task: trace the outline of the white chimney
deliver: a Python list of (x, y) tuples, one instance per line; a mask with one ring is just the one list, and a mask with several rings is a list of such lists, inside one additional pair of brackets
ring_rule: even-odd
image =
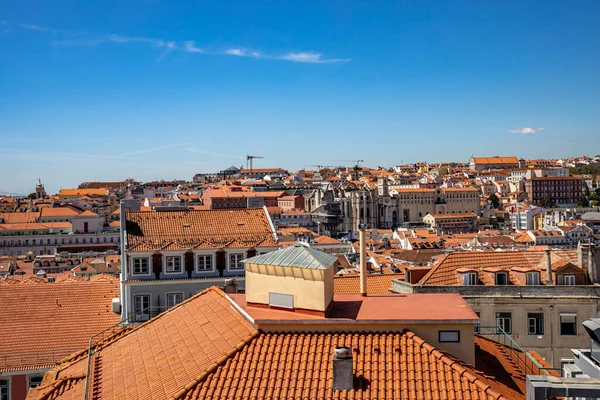
[(367, 281), (366, 258), (366, 224), (359, 224), (359, 232), (360, 254), (360, 292), (361, 296), (367, 296)]

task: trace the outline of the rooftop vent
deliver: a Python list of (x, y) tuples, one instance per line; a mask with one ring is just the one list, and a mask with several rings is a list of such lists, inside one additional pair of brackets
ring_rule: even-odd
[(333, 390), (352, 390), (354, 386), (353, 383), (354, 378), (353, 375), (353, 360), (351, 350), (350, 348), (343, 346), (334, 348), (333, 369)]

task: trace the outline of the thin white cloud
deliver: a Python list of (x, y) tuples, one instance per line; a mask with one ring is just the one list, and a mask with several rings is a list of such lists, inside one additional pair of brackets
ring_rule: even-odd
[[(190, 53), (206, 53), (205, 50), (197, 46), (195, 41), (185, 41), (178, 45), (177, 41), (135, 36), (126, 36), (115, 34), (101, 37), (82, 39), (68, 39), (58, 40), (51, 42), (52, 45), (73, 46), (93, 46), (105, 43), (136, 44), (144, 44), (155, 47), (162, 48), (166, 50), (159, 59), (163, 58), (171, 51), (178, 49)], [(226, 55), (259, 59), (289, 61), (299, 63), (344, 63), (352, 60), (349, 58), (324, 58), (322, 54), (310, 51), (306, 52), (290, 52), (278, 55), (268, 54), (255, 50), (250, 50), (239, 47), (233, 47), (227, 49), (215, 52), (207, 52), (211, 55)], [(58, 34), (59, 33), (66, 34), (66, 32), (30, 24), (20, 24), (21, 28)], [(0, 23), (1, 26), (6, 24)]]
[(197, 154), (210, 155), (218, 157), (233, 159), (238, 159), (243, 160), (244, 158), (239, 156), (235, 156), (227, 154), (220, 153), (201, 150), (200, 150), (193, 148), (187, 148), (184, 150)]
[(31, 24), (19, 24), (20, 27), (29, 30), (33, 30), (37, 31), (48, 32), (54, 34), (56, 34), (60, 31), (53, 29), (49, 28)]
[(248, 57), (249, 55), (246, 50), (239, 48), (232, 48), (225, 50), (224, 54), (230, 55), (244, 57)]
[(513, 133), (517, 133), (523, 135), (533, 135), (537, 133), (538, 132), (544, 131), (546, 129), (543, 127), (539, 127), (537, 128), (526, 128), (510, 129), (509, 132)]
[(182, 143), (160, 146), (146, 149), (123, 153), (118, 155), (117, 157), (124, 157), (133, 155), (149, 153), (167, 149), (172, 148), (180, 147), (188, 145), (193, 144), (193, 142), (184, 142), (186, 143)]
[(196, 47), (195, 42), (196, 41), (186, 41), (185, 44), (184, 49), (186, 52), (195, 53), (203, 53), (204, 51), (200, 48)]
[(347, 62), (351, 60), (350, 58), (336, 59), (326, 59), (322, 58), (322, 54), (318, 53), (310, 52), (291, 52), (279, 57), (275, 57), (278, 59), (302, 63), (343, 63)]

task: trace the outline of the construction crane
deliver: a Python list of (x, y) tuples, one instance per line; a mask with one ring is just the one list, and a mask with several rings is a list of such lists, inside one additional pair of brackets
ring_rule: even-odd
[(355, 164), (356, 166), (360, 166), (360, 163), (365, 161), (363, 160), (332, 160), (334, 161), (347, 162), (351, 162)]
[(251, 173), (253, 169), (253, 159), (262, 159), (265, 157), (259, 156), (255, 156), (246, 154), (246, 169), (248, 169), (248, 165)]

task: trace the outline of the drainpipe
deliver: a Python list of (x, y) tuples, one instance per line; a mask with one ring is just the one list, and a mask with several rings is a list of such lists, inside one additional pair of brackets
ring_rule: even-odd
[(547, 274), (546, 281), (546, 285), (553, 285), (552, 273), (551, 262), (551, 249), (552, 248), (548, 247), (545, 249), (546, 255), (546, 276)]
[(361, 296), (366, 296), (367, 294), (366, 257), (366, 224), (359, 224), (359, 232), (360, 254), (360, 292)]

